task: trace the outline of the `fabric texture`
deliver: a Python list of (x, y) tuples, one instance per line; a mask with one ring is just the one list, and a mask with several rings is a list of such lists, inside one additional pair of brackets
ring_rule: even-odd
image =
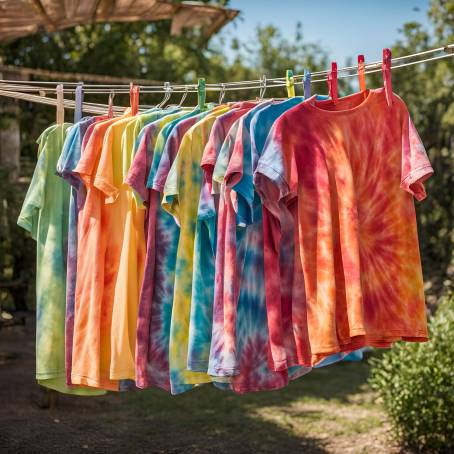
[(419, 200), (425, 197), (423, 182), (433, 171), (404, 103), (395, 94), (390, 108), (383, 89), (350, 95), (335, 102), (310, 99), (287, 111), (273, 125), (255, 174), (255, 184), (267, 208), (279, 220), (279, 203), (296, 204), (298, 216), (295, 220), (302, 266), (298, 280), (304, 283), (304, 294), (300, 298), (301, 310), (305, 315), (294, 322), (299, 360), (303, 365), (309, 357), (353, 350), (363, 346), (387, 347), (396, 340), (427, 341), (427, 330), (421, 267), (419, 254), (415, 212), (412, 195)]

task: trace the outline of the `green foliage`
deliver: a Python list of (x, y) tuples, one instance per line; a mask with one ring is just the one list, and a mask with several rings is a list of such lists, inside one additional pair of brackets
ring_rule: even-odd
[[(0, 46), (0, 59), (3, 63), (63, 71), (84, 72), (179, 82), (194, 82), (197, 77), (204, 76), (208, 82), (258, 79), (263, 73), (268, 77), (284, 76), (286, 69), (293, 69), (297, 75), (306, 67), (314, 71), (328, 67), (327, 54), (317, 45), (306, 40), (299, 23), (292, 39), (285, 39), (277, 28), (270, 26), (257, 27), (255, 39), (245, 43), (222, 34), (214, 40), (207, 40), (195, 31), (188, 30), (180, 37), (170, 36), (169, 21), (156, 23), (100, 24), (80, 26), (53, 34), (41, 33)], [(417, 212), (423, 268), (429, 302), (435, 302), (440, 294), (450, 291), (454, 286), (454, 193), (454, 94), (453, 89), (454, 59), (445, 59), (425, 65), (416, 65), (393, 71), (393, 88), (405, 101), (428, 152), (436, 174), (427, 182), (428, 199), (417, 205)], [(429, 14), (435, 31), (431, 34), (416, 23), (403, 24), (402, 37), (392, 49), (395, 55), (408, 54), (454, 41), (454, 0), (432, 0)], [(34, 162), (36, 158), (36, 139), (44, 128), (55, 120), (55, 111), (47, 106), (21, 102), (21, 129), (22, 157)], [(259, 93), (248, 91), (227, 93), (225, 100), (250, 99)], [(383, 85), (380, 75), (370, 75), (367, 81), (369, 88)], [(161, 101), (162, 95), (141, 95), (141, 103), (151, 103)], [(266, 95), (276, 97), (285, 96), (285, 88), (268, 88)], [(349, 94), (354, 88), (344, 80), (340, 85), (340, 95)], [(106, 96), (85, 95), (87, 101), (106, 102)], [(312, 91), (326, 94), (326, 84), (318, 84)], [(233, 58), (229, 61), (225, 55), (225, 47), (231, 45)], [(115, 101), (123, 105), (127, 103), (126, 95), (118, 95)], [(217, 101), (217, 94), (209, 92), (206, 101)], [(3, 117), (0, 121), (0, 127), (5, 126), (9, 120)], [(188, 96), (188, 103), (195, 104), (195, 95)], [(171, 97), (171, 102), (179, 102), (180, 96)], [(302, 88), (297, 86), (297, 93), (302, 94)], [(30, 175), (27, 169), (23, 176)], [(66, 119), (71, 120), (69, 111)]]
[(426, 343), (398, 344), (379, 358), (371, 359), (373, 367), (370, 382), (383, 401), (385, 409), (389, 416), (396, 436), (406, 446), (429, 452), (447, 452), (454, 447), (454, 296), (442, 303), (430, 323), (430, 341)]

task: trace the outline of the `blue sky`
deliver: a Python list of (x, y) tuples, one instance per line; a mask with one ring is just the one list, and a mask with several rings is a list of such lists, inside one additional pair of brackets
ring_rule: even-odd
[(343, 65), (349, 56), (354, 57), (361, 53), (365, 55), (366, 61), (379, 60), (383, 48), (391, 46), (399, 37), (398, 29), (406, 22), (417, 21), (429, 28), (427, 13), (430, 0), (273, 0), (231, 0), (230, 7), (241, 10), (241, 19), (237, 19), (236, 23), (227, 25), (222, 32), (222, 36), (229, 38), (235, 36), (244, 42), (253, 37), (255, 26), (272, 24), (279, 28), (283, 35), (290, 39), (294, 36), (296, 22), (301, 21), (305, 41), (318, 42), (339, 65)]

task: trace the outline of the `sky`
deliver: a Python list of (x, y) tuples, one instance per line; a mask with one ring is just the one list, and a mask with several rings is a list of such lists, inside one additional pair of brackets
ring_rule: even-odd
[(297, 21), (301, 22), (304, 41), (309, 42), (318, 42), (328, 53), (330, 58), (337, 61), (339, 65), (344, 65), (348, 57), (355, 57), (359, 54), (365, 54), (365, 61), (381, 60), (382, 48), (391, 46), (399, 37), (399, 30), (405, 22), (416, 21), (429, 28), (427, 13), (430, 0), (272, 0), (231, 0), (229, 7), (241, 10), (241, 17), (221, 31), (223, 37), (236, 37), (245, 42), (254, 37), (254, 30), (257, 25), (275, 25), (287, 39), (294, 38)]

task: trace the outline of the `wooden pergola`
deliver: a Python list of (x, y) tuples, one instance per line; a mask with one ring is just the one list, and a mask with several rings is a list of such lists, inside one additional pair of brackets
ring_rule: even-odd
[(65, 29), (78, 25), (107, 22), (126, 22), (172, 20), (171, 33), (175, 35), (180, 33), (185, 28), (201, 28), (205, 36), (209, 37), (238, 15), (239, 11), (193, 1), (174, 2), (170, 0), (0, 0), (0, 42), (11, 40), (43, 31), (51, 32)]

